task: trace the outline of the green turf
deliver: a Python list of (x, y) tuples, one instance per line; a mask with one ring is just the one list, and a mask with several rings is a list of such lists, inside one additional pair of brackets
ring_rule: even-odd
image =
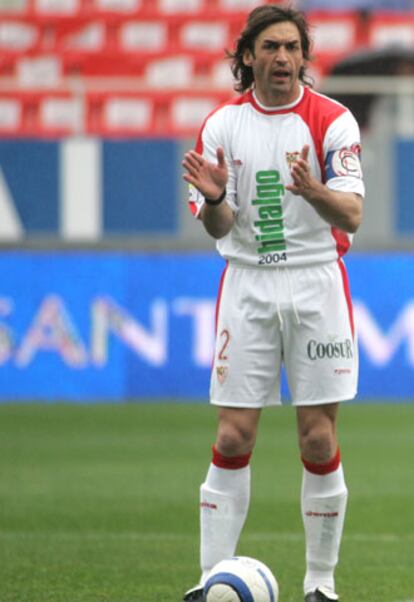
[[(0, 602), (179, 602), (184, 588), (192, 586), (198, 575), (198, 488), (207, 470), (215, 425), (215, 411), (205, 405), (167, 404), (135, 404), (118, 406), (0, 405)], [(414, 446), (414, 405), (371, 405), (344, 405), (341, 412), (340, 436), (350, 498), (337, 582), (342, 602), (414, 602), (414, 489), (413, 468)], [(280, 602), (300, 602), (303, 598), (301, 588), (304, 544), (298, 504), (301, 472), (296, 446), (294, 414), (290, 408), (265, 411), (253, 460), (253, 494), (249, 517), (238, 552), (260, 558), (272, 567), (281, 585)]]

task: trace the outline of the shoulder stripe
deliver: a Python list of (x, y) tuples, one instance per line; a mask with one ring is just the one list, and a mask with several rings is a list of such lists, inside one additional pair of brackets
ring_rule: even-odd
[(325, 180), (325, 165), (323, 153), (323, 145), (326, 132), (330, 125), (341, 115), (347, 112), (347, 108), (342, 104), (314, 91), (306, 87), (303, 100), (292, 110), (301, 117), (308, 126), (310, 130), (317, 154), (323, 180)]

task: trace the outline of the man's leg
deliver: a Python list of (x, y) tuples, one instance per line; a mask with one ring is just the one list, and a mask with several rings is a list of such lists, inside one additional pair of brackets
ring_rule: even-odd
[[(213, 566), (221, 560), (233, 556), (246, 518), (250, 499), (250, 458), (255, 442), (260, 409), (244, 409), (220, 408), (217, 436), (213, 451), (212, 461), (208, 470), (206, 479), (200, 490), (200, 556), (201, 572), (200, 587), (204, 584)], [(199, 598), (184, 597), (190, 600)]]
[(337, 403), (315, 406), (302, 406), (297, 408), (298, 435), (303, 465), (302, 497), (301, 502), (306, 541), (306, 558), (307, 568), (304, 583), (305, 595), (321, 587), (321, 591), (326, 593), (326, 597), (310, 595), (309, 600), (336, 600), (336, 596), (329, 597), (330, 593), (335, 591), (334, 572), (337, 563), (344, 522), (348, 492), (345, 484), (336, 432)]

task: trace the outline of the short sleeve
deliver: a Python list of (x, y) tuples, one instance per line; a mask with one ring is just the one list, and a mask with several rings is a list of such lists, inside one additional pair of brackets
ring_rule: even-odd
[[(223, 147), (227, 164), (229, 177), (228, 176), (226, 201), (235, 214), (238, 210), (236, 190), (236, 177), (229, 150), (228, 137), (226, 132), (225, 109), (222, 108), (210, 116), (203, 125), (198, 137), (195, 150), (202, 155), (210, 162), (217, 163), (217, 158), (216, 151), (218, 147)], [(204, 202), (204, 197), (193, 185), (189, 185), (189, 207), (194, 216), (198, 217)]]
[(326, 176), (326, 184), (330, 189), (347, 192), (354, 192), (364, 196), (365, 192), (361, 163), (361, 144), (359, 127), (354, 117), (349, 111), (345, 111), (336, 119), (332, 123), (327, 130), (324, 141), (325, 172)]

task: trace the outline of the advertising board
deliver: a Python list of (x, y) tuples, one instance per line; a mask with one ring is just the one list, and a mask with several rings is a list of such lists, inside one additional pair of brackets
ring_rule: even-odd
[[(97, 252), (75, 251), (60, 252), (10, 251), (0, 255), (0, 401), (26, 400), (86, 402), (165, 399), (206, 400), (214, 345), (215, 306), (219, 280), (225, 263), (214, 254)], [(352, 253), (347, 260), (359, 337), (361, 374), (358, 401), (382, 399), (397, 401), (414, 400), (414, 279), (413, 256), (409, 254), (385, 255)]]

